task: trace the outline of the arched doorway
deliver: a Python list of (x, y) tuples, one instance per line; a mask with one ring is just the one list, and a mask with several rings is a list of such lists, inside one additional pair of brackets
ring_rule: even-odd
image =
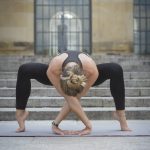
[[(52, 55), (57, 53), (58, 52), (62, 52), (68, 50), (76, 50), (81, 51), (82, 49), (82, 30), (81, 21), (78, 16), (77, 17), (74, 13), (66, 11), (65, 12), (59, 11), (61, 12), (57, 12), (57, 14), (53, 16), (51, 20), (50, 21), (50, 45), (49, 54)], [(72, 18), (77, 18), (76, 21)], [(53, 34), (54, 33), (56, 34)]]

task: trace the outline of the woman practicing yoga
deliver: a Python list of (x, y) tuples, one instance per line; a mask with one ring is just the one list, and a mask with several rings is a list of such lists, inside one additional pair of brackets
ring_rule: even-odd
[[(90, 87), (96, 86), (108, 79), (110, 79), (110, 87), (111, 93), (114, 99), (116, 110), (114, 113), (114, 117), (120, 122), (121, 130), (123, 131), (127, 131), (131, 130), (128, 127), (125, 114), (125, 93), (124, 84), (123, 71), (120, 65), (114, 63), (110, 63), (100, 64), (96, 65), (92, 58), (86, 54), (81, 52), (73, 51), (66, 51), (55, 57), (51, 61), (49, 64), (50, 65), (38, 63), (29, 63), (21, 65), (18, 71), (18, 74), (16, 88), (16, 118), (18, 122), (19, 126), (16, 132), (21, 132), (25, 131), (25, 121), (29, 113), (29, 112), (25, 110), (28, 98), (29, 98), (31, 89), (31, 84), (30, 79), (35, 79), (41, 83), (48, 85), (54, 86), (60, 95), (64, 97), (65, 101), (64, 105), (56, 118), (52, 123), (52, 129), (54, 133), (62, 135), (67, 134), (72, 134), (85, 135), (90, 133), (92, 129), (91, 123), (82, 108), (80, 102), (81, 97), (85, 96), (88, 91), (89, 91)], [(80, 119), (84, 123), (85, 127), (82, 131), (65, 131), (61, 130), (58, 126), (61, 121), (67, 116), (70, 111), (73, 111)]]

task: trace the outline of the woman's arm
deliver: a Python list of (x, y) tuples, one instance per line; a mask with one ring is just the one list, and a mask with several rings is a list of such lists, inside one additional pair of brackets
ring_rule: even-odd
[(85, 96), (88, 91), (89, 91), (90, 87), (94, 84), (97, 79), (99, 74), (97, 68), (96, 64), (95, 63), (92, 58), (89, 57), (85, 55), (82, 55), (82, 58), (80, 55), (80, 59), (82, 60), (83, 69), (87, 78), (86, 86), (85, 87), (81, 93), (79, 94), (78, 95), (79, 100), (81, 97)]
[(62, 90), (60, 84), (60, 76), (61, 72), (62, 62), (58, 57), (58, 56), (54, 58), (53, 58), (50, 64), (49, 65), (47, 72), (47, 76), (48, 78), (51, 82), (55, 88), (56, 88), (60, 95), (64, 97), (65, 96), (66, 96)]
[[(91, 129), (91, 124), (89, 120), (83, 110), (77, 98), (75, 97), (65, 95), (61, 89), (60, 84), (60, 73), (59, 71), (61, 67), (59, 66), (60, 64), (58, 60), (56, 62), (56, 59), (52, 61), (47, 71), (47, 75), (49, 79), (55, 87), (60, 94), (64, 97), (68, 104), (71, 110), (77, 114), (77, 115), (85, 125), (86, 127)], [(62, 116), (66, 115), (66, 111), (63, 109), (62, 108), (62, 113), (65, 113)], [(69, 110), (68, 111), (69, 113)]]
[[(72, 134), (85, 135), (90, 133), (91, 132), (91, 128), (87, 127), (85, 129), (78, 131), (68, 131), (64, 130), (66, 131), (60, 129), (59, 127), (53, 125), (52, 128), (52, 129), (54, 133), (62, 135), (67, 134)], [(65, 102), (63, 107), (55, 119), (54, 122), (58, 124), (63, 120), (66, 118), (69, 113), (70, 111), (71, 113), (71, 110), (67, 102)]]
[[(61, 121), (65, 119), (69, 113), (70, 111), (71, 113), (71, 110), (67, 102), (65, 101), (64, 105), (61, 110), (58, 114), (54, 121), (57, 125), (59, 125)], [(52, 129), (54, 133), (62, 135), (67, 134), (73, 134), (69, 132), (71, 131), (65, 131), (60, 129), (58, 126), (52, 125)]]

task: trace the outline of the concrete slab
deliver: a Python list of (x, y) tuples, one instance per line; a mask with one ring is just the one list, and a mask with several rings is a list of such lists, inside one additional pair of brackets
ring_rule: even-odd
[[(123, 137), (127, 137), (146, 136), (150, 136), (150, 120), (130, 120), (128, 121), (129, 127), (133, 130), (130, 132), (120, 131), (120, 129), (119, 122), (117, 121), (94, 121), (93, 119), (92, 123), (93, 127), (92, 133), (86, 136), (89, 137), (118, 137), (116, 136)], [(0, 137), (45, 137), (59, 137), (60, 135), (53, 134), (51, 128), (51, 122), (53, 121), (26, 121), (26, 132), (18, 133), (15, 132), (15, 131), (18, 126), (17, 122), (15, 121), (0, 121)], [(72, 121), (66, 120), (68, 121), (64, 121), (60, 124), (60, 128), (66, 130), (80, 130), (84, 128), (84, 126), (81, 121)]]

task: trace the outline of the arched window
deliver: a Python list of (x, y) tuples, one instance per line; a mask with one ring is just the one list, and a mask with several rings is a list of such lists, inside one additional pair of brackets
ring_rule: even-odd
[(58, 53), (59, 52), (70, 50), (84, 51), (88, 53), (91, 53), (91, 24), (90, 9), (91, 5), (90, 0), (38, 0), (34, 2), (36, 7), (35, 10), (36, 11), (35, 18), (35, 37), (36, 53), (39, 54), (48, 54), (52, 56)]

